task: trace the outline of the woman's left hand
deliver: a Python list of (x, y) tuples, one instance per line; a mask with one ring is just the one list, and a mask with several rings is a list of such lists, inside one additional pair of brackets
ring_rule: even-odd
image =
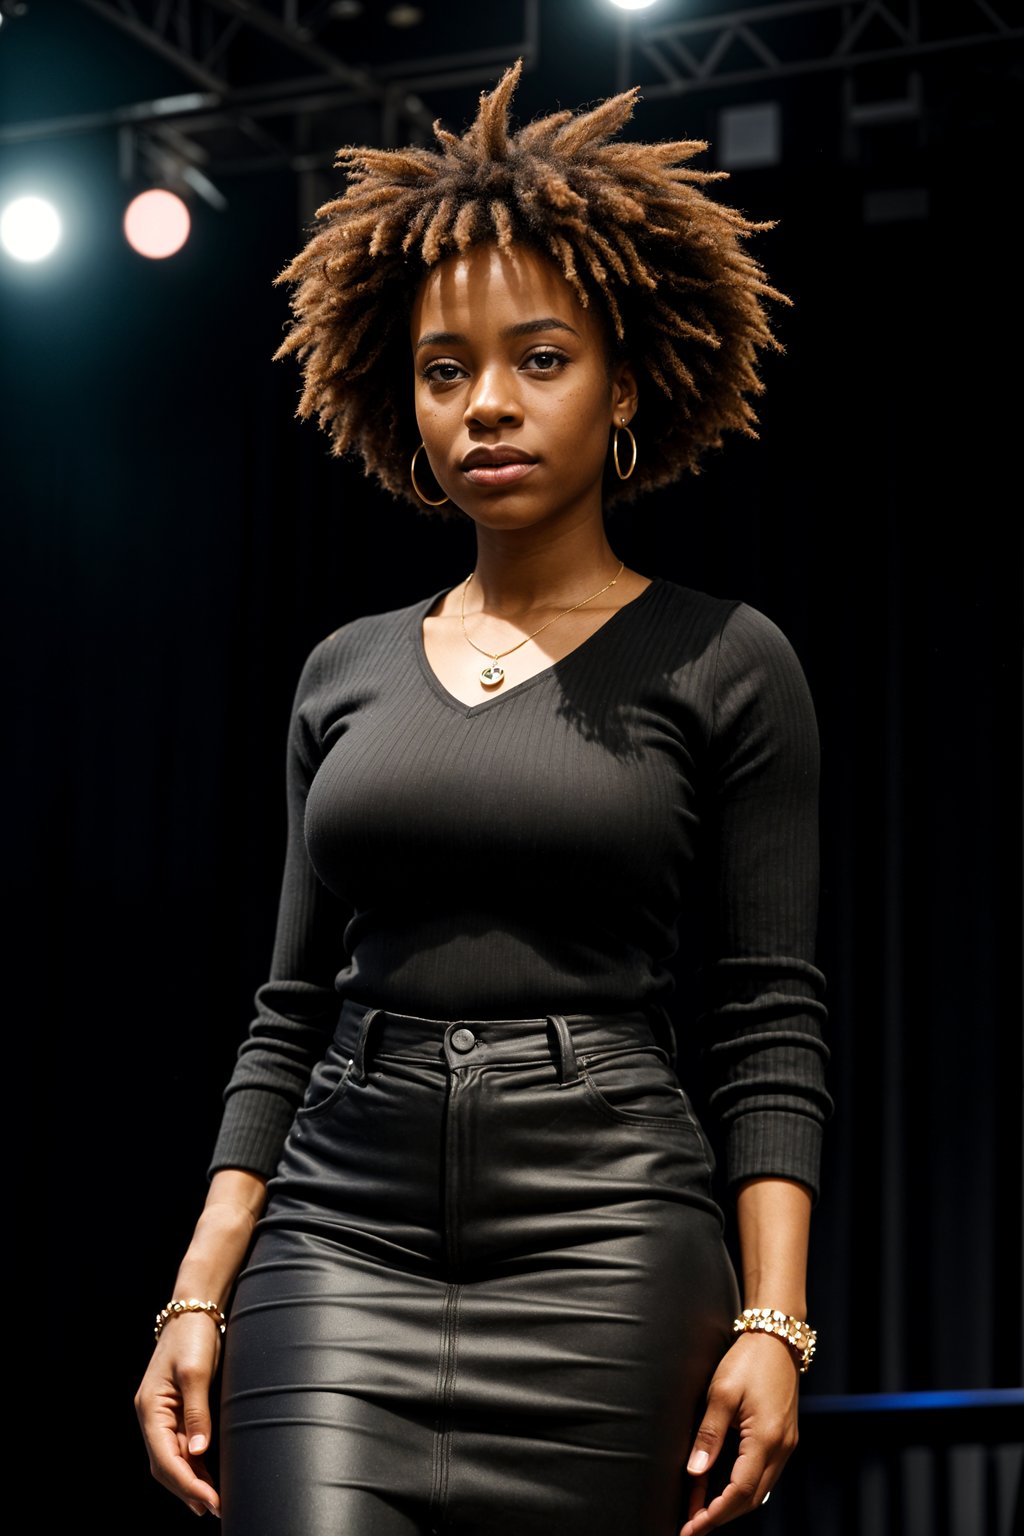
[[(698, 1536), (757, 1508), (770, 1492), (798, 1441), (799, 1364), (789, 1346), (768, 1334), (752, 1332), (740, 1335), (723, 1357), (710, 1383), (705, 1414), (695, 1438), (686, 1468), (693, 1480), (687, 1520), (678, 1536)], [(739, 1432), (739, 1448), (726, 1488), (706, 1504), (710, 1468), (715, 1464), (730, 1426)]]

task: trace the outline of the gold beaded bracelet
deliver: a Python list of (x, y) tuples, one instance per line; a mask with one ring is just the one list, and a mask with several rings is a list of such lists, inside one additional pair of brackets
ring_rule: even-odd
[(776, 1309), (764, 1308), (748, 1308), (733, 1322), (733, 1333), (738, 1334), (749, 1331), (761, 1331), (776, 1335), (800, 1355), (800, 1373), (806, 1373), (816, 1350), (817, 1334), (808, 1324)]
[(156, 1316), (156, 1324), (153, 1337), (158, 1340), (164, 1326), (173, 1316), (188, 1312), (204, 1312), (214, 1320), (222, 1336), (226, 1329), (226, 1317), (214, 1301), (201, 1301), (195, 1298), (171, 1300)]

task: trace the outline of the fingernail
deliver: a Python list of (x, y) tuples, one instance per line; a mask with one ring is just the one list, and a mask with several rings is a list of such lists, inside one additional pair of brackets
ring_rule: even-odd
[(706, 1468), (709, 1462), (709, 1454), (703, 1450), (695, 1452), (691, 1458), (687, 1470), (693, 1475), (700, 1475)]
[(206, 1505), (207, 1508), (210, 1514), (219, 1519), (220, 1517), (218, 1510), (213, 1507), (214, 1506)]
[(204, 1435), (200, 1434), (196, 1434), (189, 1439), (188, 1446), (190, 1454), (197, 1454), (203, 1451), (206, 1447), (206, 1439)]

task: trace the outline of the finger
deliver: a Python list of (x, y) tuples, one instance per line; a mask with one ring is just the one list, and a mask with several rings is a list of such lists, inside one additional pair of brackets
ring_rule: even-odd
[(754, 1496), (755, 1508), (765, 1504), (773, 1491), (781, 1473), (781, 1466), (770, 1464), (766, 1469), (764, 1476), (759, 1483)]
[(752, 1506), (749, 1495), (729, 1485), (722, 1494), (713, 1499), (707, 1507), (699, 1509), (680, 1530), (679, 1536), (703, 1536), (704, 1533), (750, 1512)]
[(189, 1366), (179, 1370), (178, 1379), (182, 1402), (182, 1419), (188, 1453), (192, 1456), (200, 1456), (209, 1448), (211, 1431), (211, 1417), (209, 1403), (209, 1374), (204, 1370)]
[(219, 1501), (215, 1490), (207, 1477), (194, 1470), (188, 1457), (182, 1454), (178, 1434), (174, 1428), (165, 1424), (149, 1423), (144, 1430), (152, 1475), (163, 1486), (187, 1502), (195, 1501), (212, 1510), (219, 1509)]
[(203, 1488), (203, 1500), (208, 1511), (219, 1518), (220, 1512), (219, 1500), (202, 1457), (211, 1444), (211, 1416), (209, 1403), (210, 1369), (204, 1358), (196, 1363), (188, 1362), (178, 1367), (177, 1379), (181, 1397), (181, 1423), (183, 1427), (179, 1436), (179, 1453)]
[(722, 1492), (712, 1500), (710, 1504), (698, 1511), (681, 1530), (680, 1536), (699, 1536), (703, 1533), (734, 1520), (756, 1508), (758, 1503), (757, 1490), (758, 1485), (731, 1481)]
[(720, 1451), (730, 1424), (731, 1414), (717, 1406), (709, 1409), (696, 1433), (686, 1468), (691, 1477), (702, 1477), (714, 1463)]
[[(709, 1504), (700, 1506), (695, 1510), (691, 1500), (689, 1520), (680, 1532), (680, 1536), (694, 1536), (735, 1519), (753, 1510), (770, 1485), (768, 1460), (764, 1451), (749, 1445), (741, 1448), (731, 1470), (729, 1483)], [(706, 1486), (701, 1491), (702, 1501), (706, 1496)]]
[(179, 1454), (182, 1461), (188, 1466), (199, 1481), (197, 1485), (203, 1489), (204, 1511), (220, 1518), (221, 1513), (219, 1497), (203, 1458), (189, 1453), (185, 1434), (181, 1433), (178, 1438), (179, 1442)]
[(706, 1475), (691, 1480), (691, 1488), (688, 1506), (688, 1520), (692, 1521), (698, 1512), (705, 1507), (707, 1496), (708, 1479)]

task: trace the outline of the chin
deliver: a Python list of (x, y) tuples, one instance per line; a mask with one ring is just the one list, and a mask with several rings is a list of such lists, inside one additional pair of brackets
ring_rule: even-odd
[(499, 495), (493, 495), (472, 504), (462, 506), (461, 510), (476, 523), (485, 527), (497, 529), (511, 529), (529, 527), (544, 522), (550, 515), (549, 511), (516, 507), (514, 495), (510, 492)]

